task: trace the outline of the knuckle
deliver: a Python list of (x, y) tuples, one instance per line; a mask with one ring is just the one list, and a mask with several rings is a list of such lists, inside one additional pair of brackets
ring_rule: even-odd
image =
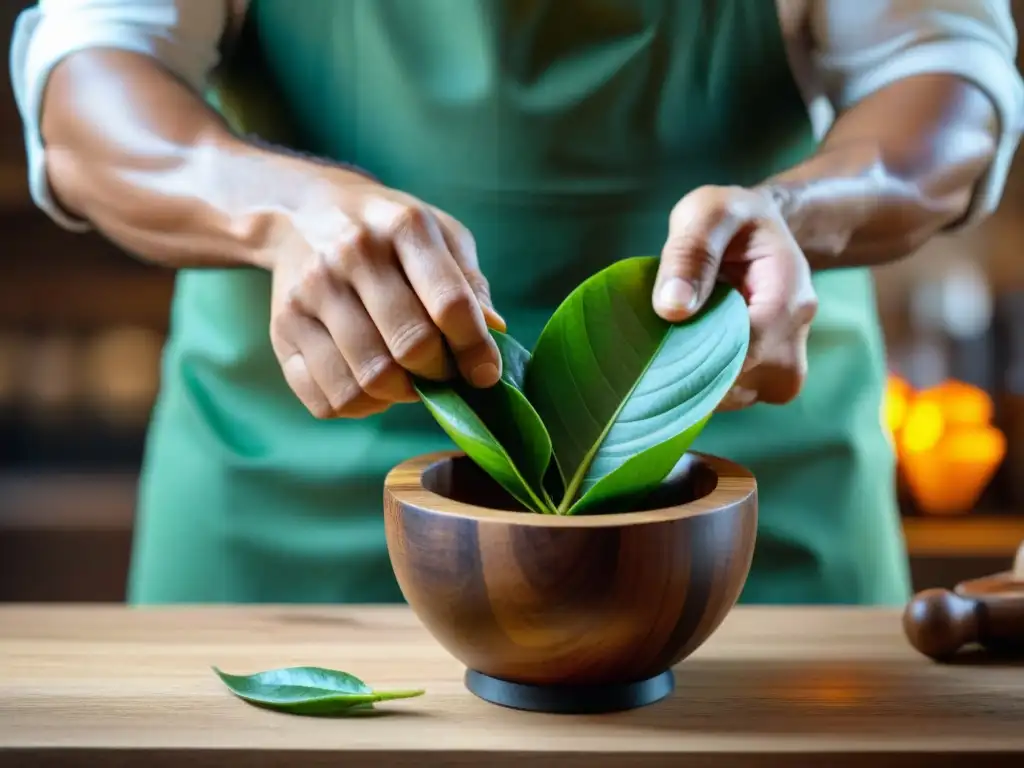
[(819, 306), (819, 302), (816, 295), (812, 294), (798, 297), (794, 304), (792, 311), (794, 322), (799, 326), (804, 326), (808, 325), (813, 321), (817, 314)]
[(391, 229), (393, 236), (398, 237), (406, 236), (420, 238), (427, 232), (430, 221), (430, 214), (423, 205), (411, 204), (401, 206), (396, 210), (392, 220)]
[(360, 394), (360, 387), (349, 366), (340, 354), (330, 356), (321, 362), (321, 378), (326, 382), (323, 388), (326, 396), (333, 410), (338, 412)]
[(707, 204), (718, 207), (724, 207), (740, 188), (729, 185), (719, 185), (709, 184), (698, 187), (695, 194)]
[(477, 250), (477, 244), (474, 236), (470, 230), (462, 224), (454, 219), (450, 219), (446, 226), (450, 234), (457, 243), (464, 254), (468, 258), (475, 259), (475, 255)]
[(344, 250), (352, 251), (358, 254), (365, 254), (372, 249), (374, 242), (374, 235), (369, 227), (361, 225), (354, 225), (345, 233), (341, 239), (340, 244)]
[(332, 387), (327, 396), (332, 413), (338, 413), (343, 411), (359, 398), (362, 393), (362, 390), (358, 382), (349, 377), (345, 378), (337, 382), (336, 386)]
[(340, 245), (328, 253), (320, 260), (323, 268), (310, 278), (318, 282), (325, 281), (332, 281), (349, 277), (363, 257), (362, 252)]
[(454, 222), (453, 227), (455, 233), (463, 247), (475, 253), (477, 245), (475, 237), (470, 230), (459, 222)]
[(710, 246), (706, 238), (686, 230), (673, 233), (668, 244), (667, 257), (674, 260), (679, 268), (686, 272), (688, 277), (696, 277), (709, 271), (718, 272), (718, 261), (711, 251)]
[(432, 211), (436, 218), (448, 233), (459, 240), (472, 241), (472, 236), (470, 230), (466, 227), (457, 219), (443, 210), (433, 208)]
[(457, 322), (470, 316), (475, 304), (476, 299), (470, 291), (459, 286), (440, 289), (431, 303), (432, 314), (438, 325), (443, 327), (453, 322)]
[(374, 390), (386, 389), (388, 384), (400, 373), (397, 363), (388, 355), (377, 355), (360, 362), (356, 367), (355, 374), (355, 379), (361, 389), (368, 393)]
[(751, 304), (749, 311), (752, 327), (758, 328), (765, 339), (773, 342), (781, 336), (790, 332), (794, 328), (793, 317), (793, 299), (789, 296), (780, 294), (772, 296), (760, 296), (756, 304)]
[(417, 321), (406, 324), (395, 332), (390, 340), (389, 347), (396, 361), (405, 368), (416, 365), (421, 362), (426, 355), (431, 354), (440, 346), (441, 336), (439, 330), (431, 324)]
[(308, 289), (321, 284), (332, 278), (332, 264), (334, 260), (334, 253), (329, 254), (319, 254), (310, 260), (306, 269), (303, 275), (303, 281)]
[(726, 209), (729, 198), (729, 188), (716, 185), (704, 185), (696, 188), (679, 200), (673, 208), (670, 215), (673, 220), (679, 218), (689, 220), (697, 210), (705, 213)]
[(347, 277), (368, 259), (373, 249), (374, 240), (372, 232), (367, 228), (360, 225), (349, 229), (339, 240), (336, 245), (323, 260), (327, 272), (332, 276)]
[(275, 314), (272, 323), (281, 331), (288, 327), (291, 316), (305, 313), (307, 303), (305, 298), (306, 294), (305, 287), (300, 283), (287, 288), (282, 305), (282, 311)]
[(317, 255), (306, 264), (299, 277), (287, 292), (285, 305), (288, 310), (295, 313), (303, 313), (314, 305), (316, 297), (322, 294), (323, 286), (329, 283), (332, 279), (330, 260), (323, 255)]
[(271, 316), (269, 324), (269, 336), (276, 350), (280, 345), (280, 341), (287, 339), (288, 333), (287, 308), (283, 311), (274, 312)]

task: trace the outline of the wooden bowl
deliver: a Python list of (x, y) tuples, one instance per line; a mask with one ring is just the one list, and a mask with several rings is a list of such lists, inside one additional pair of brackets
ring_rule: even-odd
[(643, 510), (628, 513), (566, 517), (526, 512), (463, 453), (445, 452), (417, 457), (394, 468), (385, 480), (385, 524), (389, 554), (400, 588), (414, 612), (437, 640), (468, 668), (465, 685), (475, 694), (495, 704), (538, 711), (584, 713), (627, 709), (660, 700), (674, 689), (671, 667), (688, 656), (710, 636), (734, 605), (748, 576), (758, 526), (756, 483), (750, 472), (730, 461), (692, 453), (684, 471), (657, 491)]

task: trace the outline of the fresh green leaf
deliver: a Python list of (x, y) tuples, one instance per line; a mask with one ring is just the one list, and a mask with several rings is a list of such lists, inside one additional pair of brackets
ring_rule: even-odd
[(495, 386), (485, 389), (475, 388), (460, 378), (447, 382), (415, 381), (415, 387), (426, 407), (457, 446), (522, 504), (535, 512), (554, 513), (554, 507), (545, 490), (544, 479), (552, 457), (551, 442), (543, 423), (523, 392), (523, 383), (530, 358), (529, 352), (507, 334), (491, 331), (502, 357), (502, 377)]
[(549, 433), (555, 458), (565, 478), (566, 490), (557, 512), (567, 514), (598, 511), (612, 503), (621, 510), (658, 486), (680, 460), (739, 375), (749, 344), (749, 315), (739, 292), (719, 284), (697, 317), (676, 325), (663, 320), (653, 311), (652, 295), (659, 259), (642, 257), (622, 260), (585, 281), (561, 304), (543, 330), (526, 371), (525, 392)]
[(318, 667), (294, 667), (277, 669), (244, 676), (228, 674), (213, 666), (213, 670), (236, 696), (254, 705), (294, 714), (309, 715), (325, 715), (350, 714), (371, 709), (375, 702), (423, 696), (424, 690), (374, 691), (359, 679), (347, 673)]

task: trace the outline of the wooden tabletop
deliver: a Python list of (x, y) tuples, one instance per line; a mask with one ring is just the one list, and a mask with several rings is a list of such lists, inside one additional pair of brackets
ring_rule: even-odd
[[(676, 669), (678, 688), (670, 699), (640, 710), (612, 715), (580, 717), (515, 712), (484, 703), (463, 690), (461, 665), (445, 653), (403, 607), (259, 607), (163, 608), (0, 606), (0, 766), (171, 766), (353, 766), (514, 765), (532, 768), (623, 765), (733, 768), (750, 765), (959, 765), (973, 757), (986, 766), (1024, 764), (1024, 667), (982, 661), (941, 667), (915, 654), (902, 638), (898, 611), (835, 608), (737, 608), (705, 646)], [(320, 665), (352, 672), (374, 687), (426, 687), (425, 697), (381, 705), (376, 717), (308, 719), (255, 708), (233, 697), (209, 669), (212, 664), (236, 674), (289, 665)]]

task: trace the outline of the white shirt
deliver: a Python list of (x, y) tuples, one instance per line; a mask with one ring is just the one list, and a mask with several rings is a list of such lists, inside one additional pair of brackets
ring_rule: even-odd
[[(999, 201), (1024, 122), (1024, 85), (1015, 65), (1017, 36), (1008, 0), (776, 0), (792, 72), (802, 93), (817, 138), (824, 136), (836, 116), (867, 96), (899, 79), (928, 72), (961, 75), (987, 93), (997, 110), (1001, 126), (997, 155), (977, 190), (967, 222), (978, 222), (994, 210)], [(14, 29), (10, 70), (17, 104), (24, 123), (30, 189), (34, 202), (65, 228), (84, 232), (89, 224), (71, 218), (56, 205), (47, 183), (44, 148), (39, 129), (41, 98), (52, 68), (68, 54), (91, 47), (114, 47), (152, 56), (199, 91), (218, 61), (220, 43), (226, 31), (235, 27), (249, 0), (42, 0), (20, 14)]]

